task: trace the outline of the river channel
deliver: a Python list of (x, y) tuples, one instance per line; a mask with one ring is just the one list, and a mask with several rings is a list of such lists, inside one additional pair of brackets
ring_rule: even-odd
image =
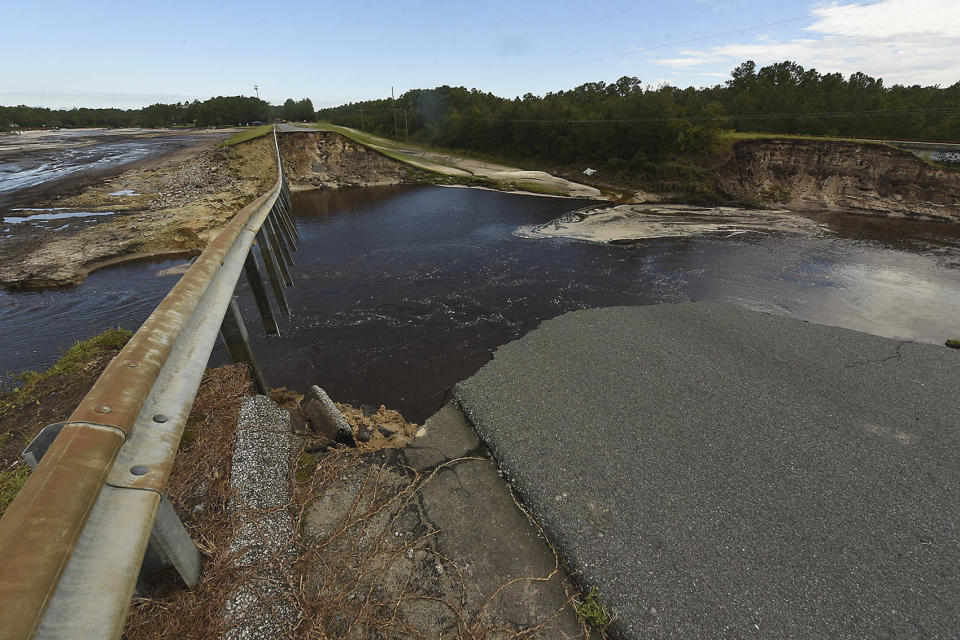
[[(536, 327), (541, 321), (575, 309), (694, 300), (721, 302), (899, 339), (938, 343), (960, 335), (960, 235), (956, 225), (818, 212), (803, 214), (823, 226), (819, 233), (764, 232), (667, 238), (614, 245), (559, 238), (519, 237), (518, 228), (546, 223), (585, 204), (581, 201), (510, 194), (484, 190), (422, 186), (308, 192), (295, 195), (294, 207), (301, 240), (292, 270), (296, 285), (287, 291), (294, 315), (282, 321), (280, 338), (264, 335), (245, 284), (237, 288), (246, 321), (269, 383), (302, 390), (315, 382), (338, 400), (359, 404), (387, 404), (419, 423), (442, 404), (451, 385), (477, 371), (499, 346)], [(112, 326), (136, 328), (176, 281), (177, 275), (156, 275), (176, 262), (158, 261), (123, 265), (94, 273), (79, 288), (61, 291), (0, 293), (0, 360), (7, 385), (13, 371), (48, 366), (70, 342)], [(213, 362), (225, 361), (219, 346)]]

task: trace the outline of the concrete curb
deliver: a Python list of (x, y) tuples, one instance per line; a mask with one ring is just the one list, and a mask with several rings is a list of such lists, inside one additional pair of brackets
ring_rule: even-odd
[(270, 571), (256, 574), (233, 591), (226, 600), (223, 617), (232, 625), (222, 637), (228, 640), (254, 640), (281, 637), (283, 629), (278, 620), (294, 621), (296, 615), (293, 607), (282, 599), (283, 572), (280, 568), (286, 554), (287, 542), (295, 535), (293, 521), (286, 509), (291, 499), (290, 459), (295, 446), (289, 428), (290, 414), (265, 396), (253, 396), (243, 400), (239, 417), (231, 471), (232, 494), (228, 509), (240, 519), (228, 551), (237, 554), (233, 566), (240, 568), (268, 565), (272, 567)]

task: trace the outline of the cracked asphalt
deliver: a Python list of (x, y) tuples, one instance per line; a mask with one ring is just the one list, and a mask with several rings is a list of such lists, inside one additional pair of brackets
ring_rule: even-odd
[(498, 350), (493, 360), (455, 390), (457, 400), (514, 485), (586, 585), (596, 585), (617, 616), (613, 634), (626, 638), (955, 638), (960, 627), (960, 474), (958, 470), (960, 402), (960, 352), (937, 346), (898, 341), (720, 305), (688, 303), (588, 310), (563, 315)]

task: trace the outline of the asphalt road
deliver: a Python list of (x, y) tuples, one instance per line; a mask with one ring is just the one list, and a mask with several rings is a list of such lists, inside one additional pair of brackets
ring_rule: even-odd
[(617, 614), (614, 635), (632, 638), (955, 638), (960, 628), (960, 430), (960, 352), (943, 347), (897, 341), (719, 305), (690, 303), (580, 311), (562, 316), (498, 350), (493, 360), (455, 390), (457, 399), (514, 484), (586, 585), (596, 585)]

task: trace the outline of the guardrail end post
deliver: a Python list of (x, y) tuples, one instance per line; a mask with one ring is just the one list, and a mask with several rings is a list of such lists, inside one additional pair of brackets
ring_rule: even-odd
[(269, 391), (261, 370), (254, 358), (253, 352), (249, 342), (249, 338), (235, 299), (231, 299), (222, 322), (220, 333), (233, 362), (237, 363), (241, 362), (245, 363), (250, 367), (254, 385), (258, 393), (269, 397)]

